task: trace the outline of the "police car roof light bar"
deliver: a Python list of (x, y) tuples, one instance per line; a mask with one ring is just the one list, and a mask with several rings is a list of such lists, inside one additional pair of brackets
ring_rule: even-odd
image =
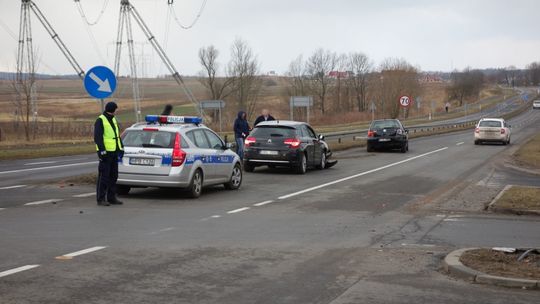
[(178, 116), (158, 115), (146, 115), (145, 119), (147, 123), (151, 123), (170, 124), (193, 124), (198, 125), (202, 123), (202, 119), (201, 117), (191, 116)]

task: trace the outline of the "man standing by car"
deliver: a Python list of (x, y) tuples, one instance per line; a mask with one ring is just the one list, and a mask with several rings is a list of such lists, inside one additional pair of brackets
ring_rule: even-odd
[(96, 196), (98, 206), (120, 205), (124, 203), (119, 201), (116, 196), (116, 183), (118, 176), (118, 160), (122, 158), (124, 153), (122, 140), (121, 140), (117, 121), (115, 117), (115, 112), (118, 107), (115, 102), (108, 102), (105, 107), (105, 111), (97, 119), (94, 126), (94, 139), (99, 160), (98, 174)]
[(244, 143), (245, 138), (246, 138), (250, 131), (249, 124), (247, 120), (247, 114), (243, 111), (239, 111), (236, 119), (234, 122), (234, 128), (235, 139), (237, 147), (237, 153), (241, 159), (243, 159)]
[(254, 123), (254, 127), (258, 125), (260, 122), (267, 121), (272, 121), (276, 119), (268, 113), (270, 112), (266, 109), (263, 109), (261, 115), (257, 117)]

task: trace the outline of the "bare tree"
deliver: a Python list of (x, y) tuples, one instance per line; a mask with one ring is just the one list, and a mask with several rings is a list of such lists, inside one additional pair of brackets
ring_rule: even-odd
[[(420, 86), (418, 76), (419, 69), (413, 66), (403, 59), (390, 58), (383, 61), (381, 65), (377, 90), (377, 96), (380, 103), (380, 107), (385, 115), (388, 114), (392, 118), (397, 118), (401, 108), (399, 104), (399, 97), (406, 94), (412, 98), (420, 93)], [(405, 117), (408, 117), (408, 110), (405, 110)]]
[[(459, 106), (462, 106), (465, 98), (470, 97), (478, 97), (480, 91), (483, 86), (484, 82), (484, 74), (480, 71), (476, 70), (472, 70), (469, 68), (465, 68), (462, 72), (456, 71), (452, 72), (451, 79), (452, 83), (447, 89), (450, 99), (457, 99), (459, 102)], [(515, 81), (514, 76), (510, 76), (513, 77), (509, 79), (513, 85)]]
[(233, 43), (231, 47), (231, 58), (228, 67), (228, 76), (232, 78), (232, 84), (234, 95), (240, 109), (244, 109), (250, 117), (254, 113), (256, 104), (262, 84), (262, 80), (260, 76), (260, 66), (257, 57), (245, 41), (238, 38)]
[(307, 95), (307, 85), (306, 80), (307, 82), (306, 74), (305, 65), (302, 54), (300, 55), (289, 64), (289, 68), (287, 74), (289, 82), (289, 91), (290, 95), (297, 96), (302, 96)]
[(220, 52), (212, 45), (200, 48), (198, 53), (199, 61), (204, 70), (200, 72), (199, 80), (208, 91), (211, 99), (216, 100), (224, 99), (232, 93), (233, 78), (229, 77), (219, 77), (220, 66), (217, 60)]
[(33, 50), (31, 55), (28, 55), (29, 60), (25, 62), (21, 62), (20, 70), (11, 81), (11, 85), (15, 94), (13, 102), (16, 112), (15, 114), (17, 122), (22, 120), (26, 141), (36, 138), (35, 136), (37, 125), (37, 105), (36, 96), (37, 87), (36, 70), (40, 60), (36, 56), (37, 50)]
[(367, 110), (367, 102), (368, 78), (373, 68), (373, 64), (365, 54), (357, 52), (351, 53), (347, 56), (347, 68), (351, 74), (348, 79), (348, 85), (351, 87), (353, 95), (355, 99), (358, 111), (362, 112)]
[(540, 84), (540, 62), (534, 62), (528, 65), (527, 66), (527, 78), (529, 83), (526, 85), (532, 85), (536, 86)]
[(308, 59), (306, 63), (306, 72), (310, 78), (309, 87), (312, 94), (317, 96), (319, 100), (319, 106), (322, 114), (324, 114), (326, 110), (326, 99), (332, 88), (333, 81), (329, 75), (330, 72), (335, 70), (338, 62), (338, 56), (333, 52), (320, 48), (315, 51)]

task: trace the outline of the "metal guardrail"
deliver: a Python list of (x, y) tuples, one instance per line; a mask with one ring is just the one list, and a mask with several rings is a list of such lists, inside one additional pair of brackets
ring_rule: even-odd
[[(476, 125), (478, 118), (473, 120), (469, 120), (456, 123), (445, 123), (425, 125), (417, 125), (405, 127), (409, 132), (409, 134), (414, 134), (426, 132), (432, 132), (453, 129), (469, 127)], [(339, 132), (323, 133), (327, 141), (338, 141), (339, 144), (343, 140), (357, 140), (366, 139), (367, 135), (368, 129), (361, 129), (359, 130), (341, 131)], [(515, 113), (519, 113), (526, 109), (530, 107), (530, 102), (526, 102), (524, 105), (513, 111), (505, 113), (501, 115), (502, 117), (511, 116)]]

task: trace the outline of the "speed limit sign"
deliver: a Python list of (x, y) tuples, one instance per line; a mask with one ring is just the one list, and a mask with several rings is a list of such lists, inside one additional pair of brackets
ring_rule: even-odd
[(409, 96), (405, 95), (404, 95), (399, 98), (399, 100), (400, 106), (404, 107), (408, 107), (411, 103), (411, 100)]

